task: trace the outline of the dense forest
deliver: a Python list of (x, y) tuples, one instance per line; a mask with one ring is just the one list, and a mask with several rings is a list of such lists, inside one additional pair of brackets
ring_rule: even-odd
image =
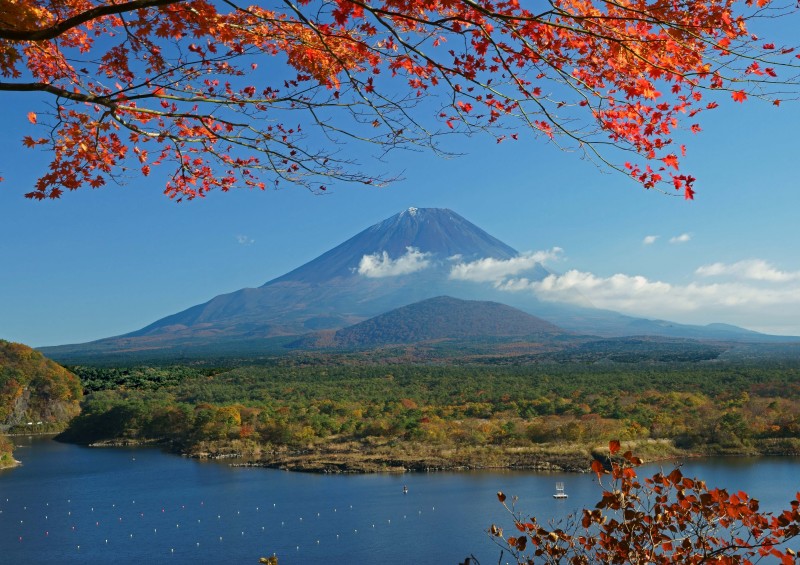
[[(701, 453), (800, 453), (800, 363), (594, 363), (420, 364), (362, 364), (341, 358), (296, 356), (276, 359), (268, 363), (222, 370), (198, 366), (107, 368), (77, 366), (70, 369), (81, 377), (87, 392), (82, 411), (64, 435), (65, 439), (87, 443), (161, 441), (178, 451), (199, 456), (238, 455), (259, 461), (283, 453), (319, 450), (331, 445), (348, 443), (350, 450), (383, 447), (388, 455), (415, 453), (419, 458), (442, 459), (458, 451), (460, 465), (469, 465), (473, 456), (486, 466), (486, 451), (510, 453), (586, 451), (613, 438), (640, 442), (640, 454), (658, 456), (679, 451)], [(519, 464), (507, 457), (495, 461), (502, 466)]]

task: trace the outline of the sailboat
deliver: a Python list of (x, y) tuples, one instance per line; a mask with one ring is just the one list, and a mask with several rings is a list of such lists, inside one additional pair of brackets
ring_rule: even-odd
[(554, 498), (559, 499), (564, 499), (568, 498), (568, 496), (564, 491), (564, 483), (562, 482), (557, 482), (556, 485), (556, 491), (553, 495)]

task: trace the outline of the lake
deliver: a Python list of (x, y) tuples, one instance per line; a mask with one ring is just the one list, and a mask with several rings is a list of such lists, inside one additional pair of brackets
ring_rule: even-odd
[[(256, 564), (261, 556), (277, 555), (281, 564), (453, 564), (473, 553), (485, 565), (497, 563), (500, 553), (485, 533), (493, 522), (508, 528), (511, 524), (496, 498), (497, 490), (520, 497), (519, 508), (543, 521), (561, 518), (599, 500), (600, 491), (592, 475), (520, 472), (427, 473), (396, 475), (313, 475), (254, 468), (232, 468), (227, 463), (195, 461), (148, 448), (89, 448), (58, 443), (46, 438), (14, 437), (15, 455), (24, 466), (0, 472), (0, 562), (18, 564), (195, 563)], [(686, 461), (683, 473), (703, 478), (710, 485), (745, 491), (762, 500), (762, 509), (782, 510), (800, 488), (800, 458), (718, 459)], [(552, 499), (556, 481), (564, 481), (569, 500)]]

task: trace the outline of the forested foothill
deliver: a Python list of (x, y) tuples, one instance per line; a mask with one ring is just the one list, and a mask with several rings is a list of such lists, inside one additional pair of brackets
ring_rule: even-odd
[(474, 357), (461, 363), (403, 358), (400, 351), (385, 350), (380, 354), (289, 354), (241, 366), (196, 363), (190, 366), (147, 366), (125, 367), (73, 366), (69, 369), (81, 377), (86, 394), (81, 413), (61, 436), (63, 440), (99, 445), (158, 443), (174, 451), (198, 457), (232, 457), (244, 464), (327, 472), (493, 467), (588, 469), (595, 449), (616, 438), (635, 444), (637, 453), (647, 459), (699, 454), (800, 454), (800, 361), (755, 359), (675, 361), (658, 346), (647, 355), (610, 353), (603, 359), (588, 360), (584, 352), (572, 359), (509, 357)]
[[(79, 411), (79, 403), (82, 397), (82, 386), (77, 376), (33, 349), (22, 344), (0, 340), (0, 433), (40, 433), (61, 431)], [(0, 469), (16, 465), (12, 452), (13, 444), (0, 434)]]

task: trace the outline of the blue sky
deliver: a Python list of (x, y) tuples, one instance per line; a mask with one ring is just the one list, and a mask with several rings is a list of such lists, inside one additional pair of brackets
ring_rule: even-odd
[[(0, 207), (0, 338), (38, 346), (81, 342), (128, 332), (219, 294), (261, 284), (312, 259), (365, 228), (410, 206), (450, 208), (521, 252), (563, 249), (547, 266), (561, 274), (548, 289), (516, 286), (514, 292), (536, 292), (553, 301), (577, 288), (596, 305), (632, 314), (689, 323), (725, 322), (772, 333), (800, 335), (800, 184), (797, 173), (797, 127), (800, 123), (800, 104), (788, 101), (779, 108), (753, 100), (741, 105), (730, 102), (705, 116), (701, 135), (687, 137), (689, 153), (681, 169), (698, 177), (695, 202), (646, 191), (619, 174), (606, 174), (593, 165), (536, 139), (497, 144), (487, 136), (455, 140), (451, 147), (465, 156), (446, 160), (427, 154), (397, 153), (379, 168), (405, 177), (387, 188), (340, 187), (323, 196), (292, 188), (263, 192), (240, 191), (177, 204), (164, 197), (158, 175), (96, 190), (82, 189), (51, 203), (24, 200), (47, 157), (21, 147), (20, 138), (31, 130), (24, 113), (38, 108), (36, 100), (4, 95)], [(778, 32), (794, 29), (789, 19)]]

